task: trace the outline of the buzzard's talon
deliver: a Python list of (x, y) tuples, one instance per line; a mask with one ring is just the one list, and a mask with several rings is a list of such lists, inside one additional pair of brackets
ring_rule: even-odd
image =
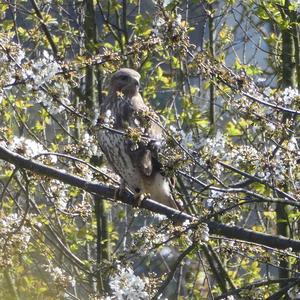
[(115, 190), (114, 195), (114, 200), (118, 200), (122, 199), (125, 194), (125, 190), (123, 189), (118, 188), (118, 189)]
[(148, 193), (145, 193), (139, 192), (134, 195), (133, 207), (140, 207), (143, 200), (148, 198), (148, 199), (152, 196)]
[(124, 198), (125, 194), (126, 187), (125, 186), (125, 182), (123, 181), (121, 181), (119, 188), (116, 189), (114, 193), (114, 200), (119, 200), (123, 198)]

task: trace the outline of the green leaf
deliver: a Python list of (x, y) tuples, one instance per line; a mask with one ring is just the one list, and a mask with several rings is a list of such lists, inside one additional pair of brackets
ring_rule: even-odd
[(226, 129), (226, 133), (227, 131), (228, 135), (233, 136), (238, 136), (242, 135), (242, 133), (240, 129), (231, 121), (230, 120), (227, 124)]
[(277, 219), (276, 218), (276, 212), (274, 211), (264, 211), (263, 214), (266, 218), (273, 220)]
[(12, 20), (4, 20), (3, 22), (2, 20), (2, 25), (4, 30), (7, 31), (11, 30), (14, 26), (14, 24)]
[(260, 7), (256, 10), (256, 14), (260, 19), (265, 20), (269, 20), (270, 18), (266, 11), (261, 7)]

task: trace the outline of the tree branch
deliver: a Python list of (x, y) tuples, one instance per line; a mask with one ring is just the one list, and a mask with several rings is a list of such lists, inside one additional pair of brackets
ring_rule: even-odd
[(55, 59), (58, 60), (58, 51), (55, 43), (48, 28), (45, 23), (41, 12), (39, 9), (35, 0), (32, 0), (30, 1), (35, 12), (35, 13), (40, 21), (42, 29), (43, 30), (50, 45), (54, 55)]
[[(37, 174), (53, 178), (65, 183), (82, 189), (97, 196), (97, 200), (104, 199), (114, 200), (115, 188), (107, 186), (103, 184), (98, 184), (87, 181), (77, 176), (69, 174), (65, 172), (24, 157), (7, 149), (6, 147), (0, 146), (0, 159), (11, 163), (17, 167), (32, 171)], [(229, 238), (250, 242), (278, 249), (285, 249), (290, 248), (294, 251), (300, 251), (300, 241), (282, 237), (256, 232), (236, 226), (230, 226), (212, 221), (199, 219), (199, 222), (207, 223), (210, 233), (223, 236)], [(183, 223), (185, 220), (195, 221), (195, 218), (187, 214), (168, 207), (150, 199), (144, 199), (141, 204), (142, 208), (149, 210), (153, 212), (163, 214), (175, 222)], [(131, 192), (126, 192), (120, 201), (127, 204), (132, 205), (134, 201), (134, 197)]]

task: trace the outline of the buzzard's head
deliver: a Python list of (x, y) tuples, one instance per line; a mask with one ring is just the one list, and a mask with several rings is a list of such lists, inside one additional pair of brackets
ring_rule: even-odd
[(119, 92), (123, 93), (126, 97), (131, 97), (138, 93), (139, 89), (139, 85), (140, 75), (139, 73), (132, 69), (127, 68), (123, 68), (114, 73), (111, 79), (111, 89), (115, 92)]

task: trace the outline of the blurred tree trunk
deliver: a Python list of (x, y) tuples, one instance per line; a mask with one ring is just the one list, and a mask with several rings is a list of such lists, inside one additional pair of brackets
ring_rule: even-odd
[[(300, 54), (295, 52), (295, 41), (297, 41), (297, 36), (294, 36), (293, 30), (290, 28), (285, 28), (281, 30), (282, 38), (282, 50), (281, 54), (282, 66), (280, 77), (281, 75), (281, 88), (295, 87), (296, 79), (296, 70), (295, 57)], [(285, 204), (276, 204), (277, 226), (277, 234), (283, 236), (290, 237), (291, 233), (289, 229), (288, 208)], [(288, 270), (290, 266), (289, 259), (284, 257), (280, 261), (279, 278), (288, 278), (290, 275)], [(282, 10), (282, 15), (286, 18), (291, 22), (293, 18), (292, 13), (289, 9), (290, 1), (286, 0), (284, 6)], [(283, 123), (286, 123), (287, 119), (292, 117), (285, 115), (283, 117)], [(286, 183), (284, 189), (285, 187), (285, 192), (288, 192), (290, 184)], [(287, 285), (284, 282), (280, 284), (280, 289), (282, 289)], [(286, 295), (284, 299), (290, 299)], [(286, 136), (281, 139), (287, 138)], [(298, 67), (299, 70), (299, 64)]]
[[(92, 57), (96, 52), (97, 32), (97, 28), (95, 20), (95, 12), (94, 7), (93, 0), (86, 0), (85, 5), (85, 12), (84, 25), (85, 39), (86, 57)], [(96, 89), (95, 66), (88, 66), (86, 70), (85, 94), (86, 100), (85, 98), (86, 103), (87, 111), (89, 115), (90, 119), (94, 119), (95, 115)]]
[[(215, 28), (214, 21), (214, 17), (213, 10), (214, 12), (213, 4), (209, 4), (208, 7), (210, 13), (208, 17), (209, 38), (209, 52), (212, 58), (213, 57), (215, 56), (215, 47), (214, 43), (215, 41), (214, 34)], [(210, 104), (209, 115), (210, 124), (211, 128), (210, 129), (210, 133), (214, 133), (215, 129), (215, 89), (214, 82), (210, 82), (209, 89)]]
[[(95, 288), (98, 294), (101, 295), (108, 290), (107, 285), (107, 277), (100, 271), (102, 262), (109, 260), (109, 240), (107, 226), (107, 214), (103, 200), (95, 198), (94, 207), (96, 220), (97, 236), (96, 246), (97, 252), (97, 264), (96, 279), (97, 283)], [(95, 15), (95, 5), (93, 0), (85, 0), (85, 7), (84, 27), (85, 37), (85, 42), (86, 56), (91, 57), (98, 53), (97, 43), (98, 33)], [(85, 102), (90, 120), (95, 120), (96, 116), (97, 100), (97, 90), (102, 82), (101, 77), (97, 80), (96, 75), (101, 75), (97, 66), (92, 65), (87, 67), (86, 71), (85, 90)], [(99, 92), (100, 97), (102, 96), (101, 89)]]

